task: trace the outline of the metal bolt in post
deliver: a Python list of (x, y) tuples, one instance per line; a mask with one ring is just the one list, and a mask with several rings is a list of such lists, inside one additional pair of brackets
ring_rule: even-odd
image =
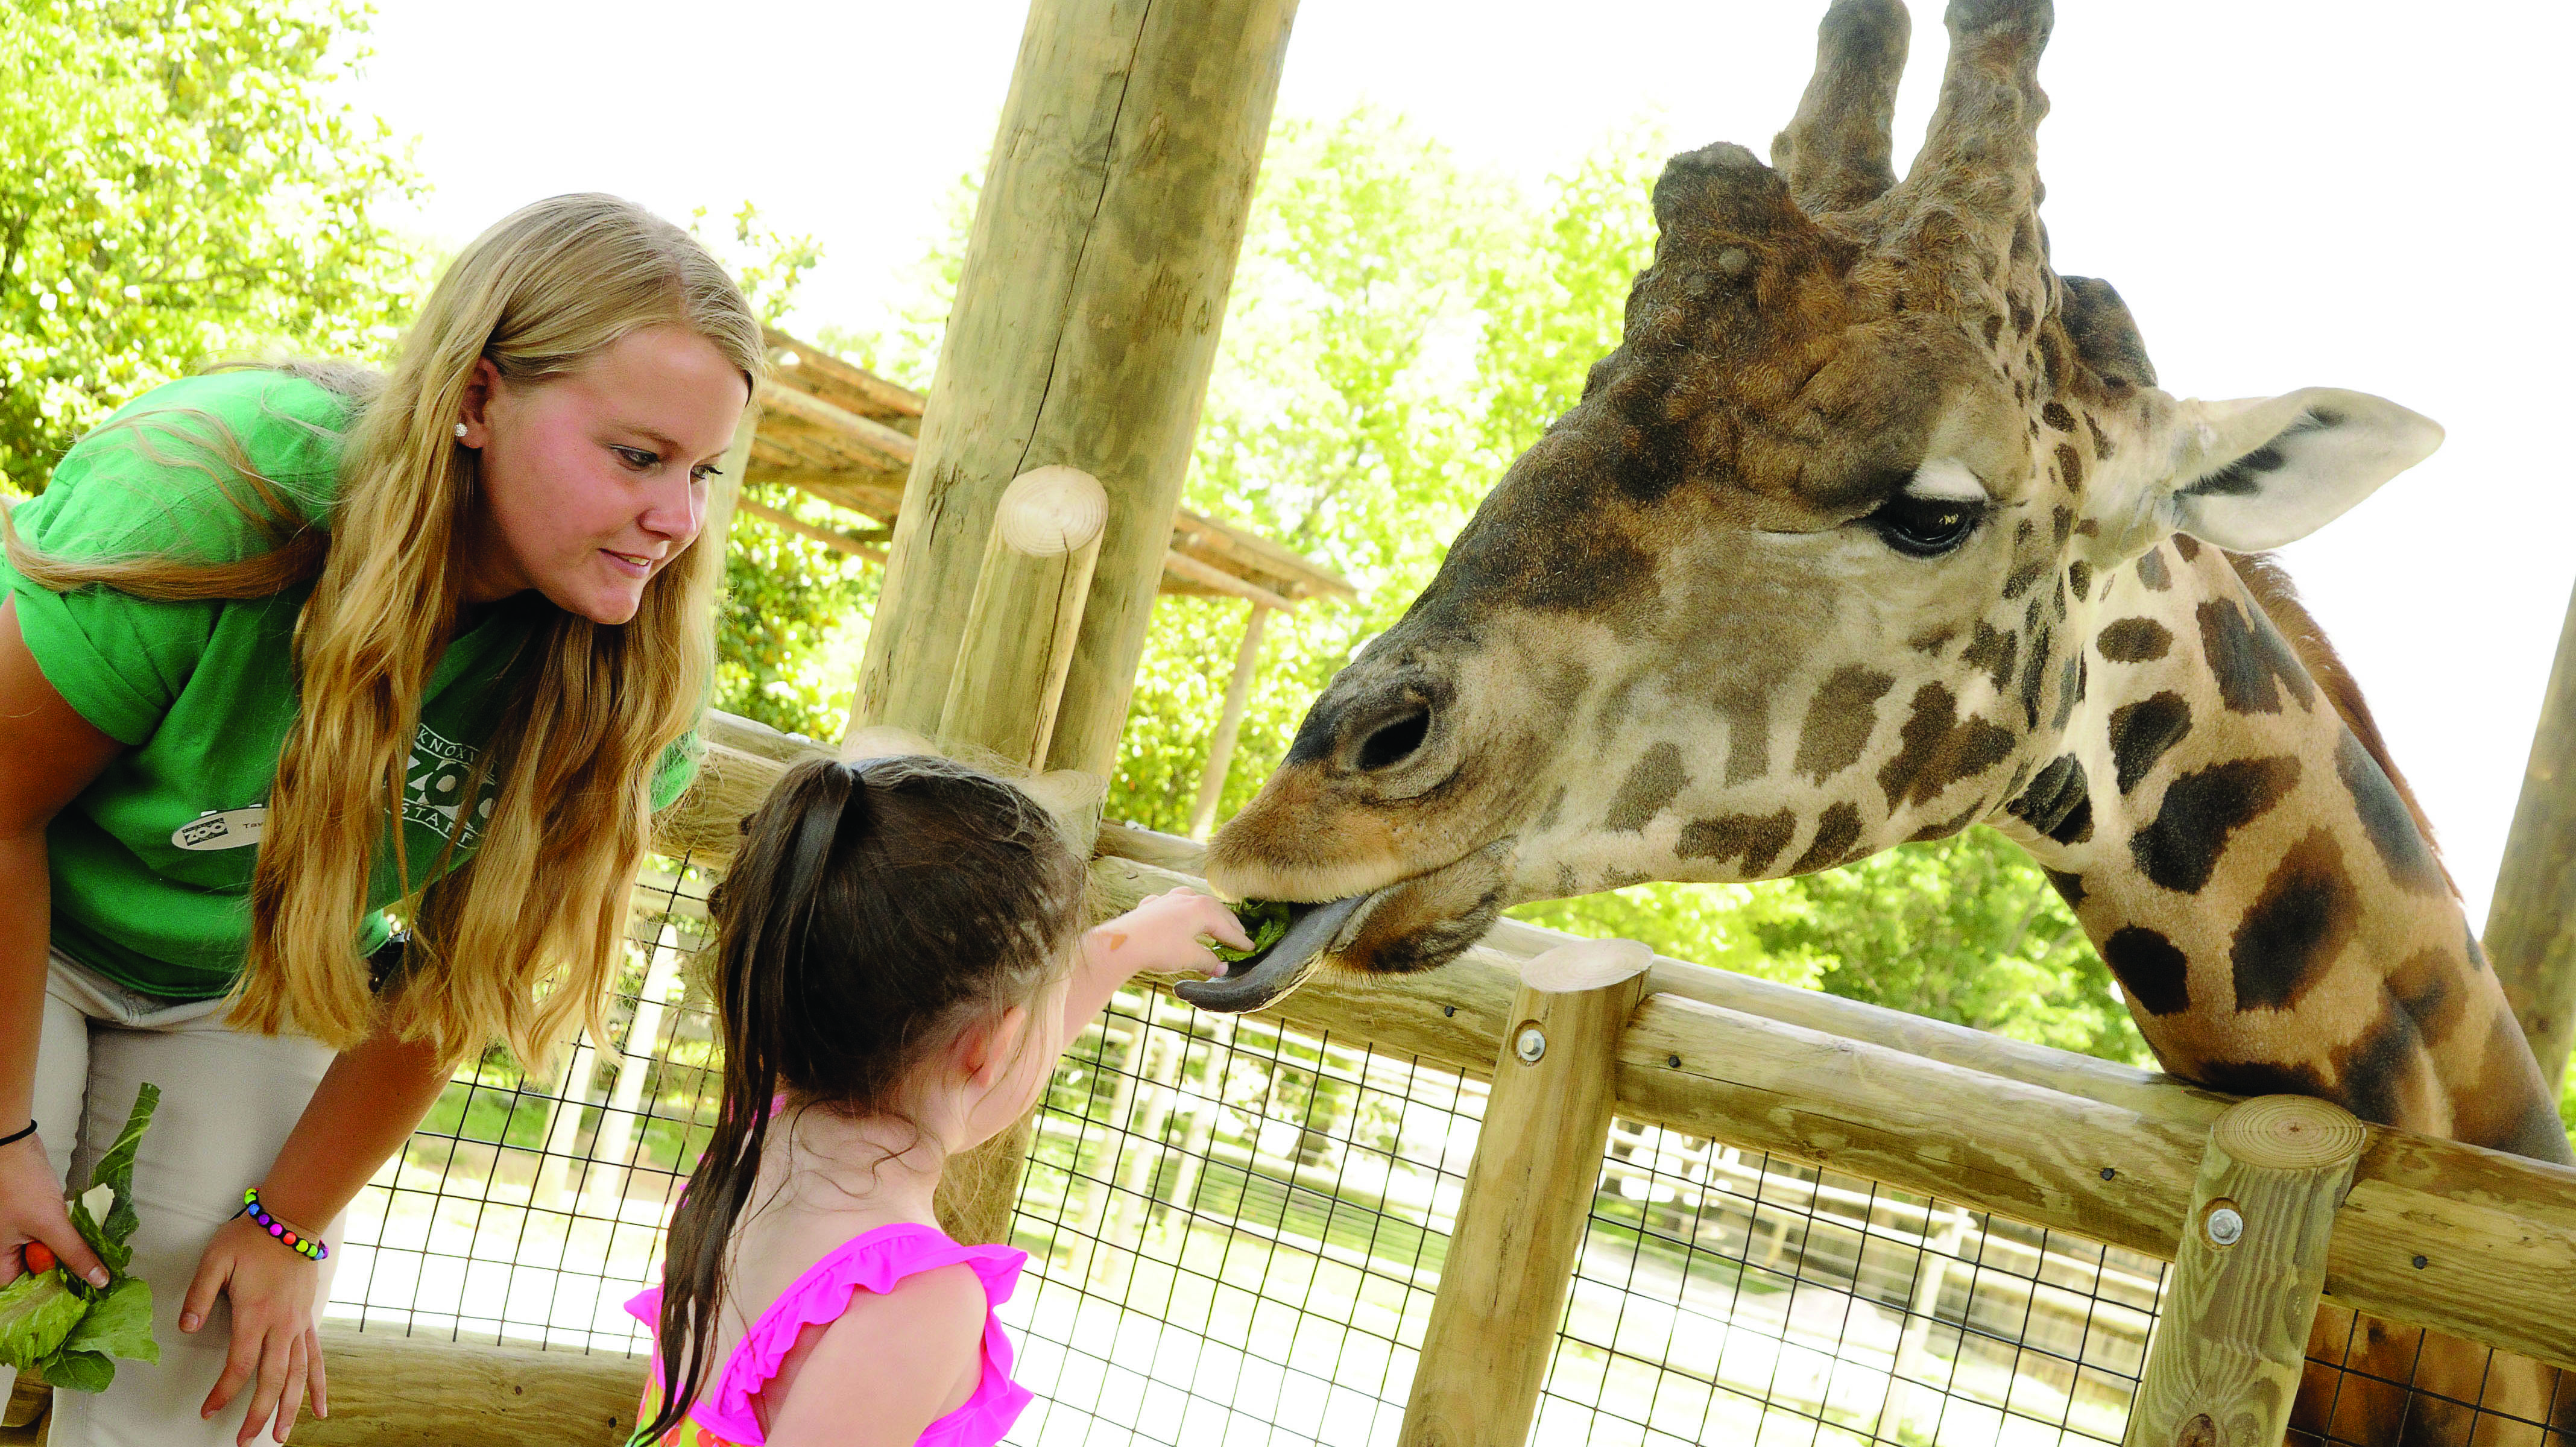
[(2244, 1217), (2232, 1204), (2221, 1202), (2212, 1204), (2204, 1219), (2205, 1234), (2212, 1245), (2221, 1248), (2232, 1246), (2243, 1237), (2245, 1229)]
[(1547, 1039), (1542, 1029), (1535, 1022), (1524, 1025), (1515, 1037), (1514, 1049), (1516, 1057), (1525, 1064), (1535, 1064), (1544, 1057), (1547, 1046)]

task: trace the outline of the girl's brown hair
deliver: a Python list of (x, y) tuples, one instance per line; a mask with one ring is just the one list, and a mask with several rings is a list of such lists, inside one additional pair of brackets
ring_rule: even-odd
[(714, 992), (724, 1065), (720, 1116), (670, 1227), (657, 1333), (663, 1405), (633, 1440), (653, 1441), (677, 1422), (707, 1381), (733, 1230), (750, 1200), (779, 1094), (853, 1116), (904, 1116), (913, 1073), (975, 1020), (1031, 1000), (1066, 966), (1083, 911), (1084, 870), (1044, 809), (1011, 784), (941, 758), (911, 755), (850, 765), (817, 759), (793, 768), (746, 825), (747, 839), (709, 903), (719, 934)]
[[(569, 374), (627, 334), (672, 325), (706, 338), (755, 386), (767, 367), (760, 323), (723, 267), (686, 232), (615, 196), (567, 194), (525, 207), (475, 239), (439, 279), (387, 377), (331, 365), (293, 368), (349, 396), (353, 408), (326, 528), (305, 529), (282, 483), (260, 477), (228, 435), (198, 439), (234, 476), (226, 487), (271, 547), (239, 562), (150, 557), (83, 560), (43, 557), (10, 532), (7, 556), (22, 576), (56, 591), (97, 583), (148, 599), (262, 597), (312, 578), (293, 643), (301, 703), (282, 752), (252, 881), (249, 954), (232, 1020), (271, 1033), (289, 1023), (338, 1048), (356, 1043), (380, 1022), (365, 966), (353, 949), (386, 821), (400, 803), (422, 694), (461, 608), (452, 549), (477, 494), (479, 456), (453, 436), (477, 362), (489, 360), (508, 384), (527, 388)], [(536, 631), (520, 674), (532, 680), (508, 705), (473, 784), (500, 781), (477, 855), (411, 901), (411, 966), (388, 1011), (401, 1037), (431, 1042), (450, 1060), (502, 1038), (527, 1062), (542, 1058), (578, 1012), (595, 1016), (622, 950), (628, 894), (649, 837), (649, 788), (658, 763), (697, 723), (714, 668), (711, 614), (722, 579), (722, 539), (699, 538), (648, 584), (634, 619), (611, 627), (556, 610)], [(410, 876), (399, 827), (393, 832), (396, 868)]]

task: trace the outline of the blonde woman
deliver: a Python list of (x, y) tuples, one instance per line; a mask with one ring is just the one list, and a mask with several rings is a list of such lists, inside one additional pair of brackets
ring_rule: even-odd
[[(222, 370), (148, 392), (72, 449), (10, 525), (0, 639), (0, 1137), (0, 1282), (16, 1277), (32, 1242), (84, 1277), (101, 1266), (66, 1220), (63, 1184), (114, 1136), (142, 1081), (164, 1090), (138, 1163), (134, 1270), (153, 1284), (161, 1364), (122, 1363), (108, 1392), (57, 1394), (54, 1446), (284, 1441), (303, 1400), (328, 1411), (316, 1322), (330, 1266), (255, 1219), (335, 1247), (340, 1212), (415, 1127), (459, 1059), (497, 1039), (534, 1059), (607, 989), (650, 816), (687, 782), (691, 732), (709, 682), (720, 546), (699, 539), (709, 485), (765, 364), (759, 325), (724, 271), (687, 234), (614, 197), (568, 195), (525, 208), (474, 241), (437, 285), (389, 376), (320, 366)], [(389, 907), (410, 924), (408, 943), (392, 942)]]

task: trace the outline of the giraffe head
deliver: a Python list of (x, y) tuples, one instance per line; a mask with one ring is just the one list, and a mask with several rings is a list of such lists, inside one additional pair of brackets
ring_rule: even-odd
[[(1890, 117), (1909, 32), (1900, 0), (1837, 0), (1823, 22), (1815, 76), (1767, 164), (1724, 144), (1674, 157), (1653, 190), (1657, 251), (1628, 298), (1623, 343), (1591, 370), (1582, 400), (1506, 471), (1406, 616), (1341, 672), (1314, 703), (1279, 771), (1211, 846), (1210, 880), (1241, 896), (1345, 903), (1304, 930), (1347, 966), (1422, 969), (1454, 957), (1508, 904), (1659, 880), (1749, 880), (1818, 870), (2009, 812), (2040, 833), (2073, 827), (2085, 793), (2046, 768), (2085, 694), (2096, 580), (2178, 531), (2234, 551), (2275, 547), (2321, 526), (2439, 444), (2431, 422), (2379, 398), (2323, 389), (2218, 403), (2161, 391), (2134, 324), (2110, 285), (2053, 271), (2039, 215), (2034, 131), (2047, 106), (2034, 76), (2052, 19), (2047, 0), (1954, 0), (1944, 87), (1923, 148), (1901, 183), (1891, 169)], [(1240, 977), (1191, 987), (1202, 1003), (1242, 1008), (1276, 997), (1312, 965), (1281, 953)]]

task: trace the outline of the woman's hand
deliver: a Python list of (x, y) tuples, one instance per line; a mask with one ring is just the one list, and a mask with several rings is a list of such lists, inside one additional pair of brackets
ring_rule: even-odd
[(317, 1327), (319, 1264), (284, 1246), (245, 1215), (229, 1220), (211, 1240), (183, 1303), (179, 1324), (183, 1333), (200, 1330), (219, 1293), (231, 1300), (232, 1334), (225, 1368), (200, 1410), (208, 1418), (225, 1407), (256, 1374), (257, 1387), (235, 1441), (245, 1447), (274, 1416), (273, 1440), (285, 1443), (308, 1390), (316, 1417), (327, 1416), (327, 1386)]
[(1093, 929), (1087, 938), (1087, 956), (1122, 982), (1138, 973), (1176, 974), (1190, 972), (1211, 975), (1223, 973), (1224, 963), (1200, 940), (1209, 936), (1232, 948), (1250, 949), (1253, 943), (1232, 911), (1214, 898), (1183, 886), (1141, 902), (1136, 908)]
[(0, 1149), (0, 1286), (16, 1280), (24, 1269), (24, 1252), (31, 1242), (49, 1248), (67, 1272), (102, 1288), (110, 1281), (107, 1269), (74, 1228), (67, 1213), (62, 1182), (52, 1174), (40, 1137), (31, 1135)]

